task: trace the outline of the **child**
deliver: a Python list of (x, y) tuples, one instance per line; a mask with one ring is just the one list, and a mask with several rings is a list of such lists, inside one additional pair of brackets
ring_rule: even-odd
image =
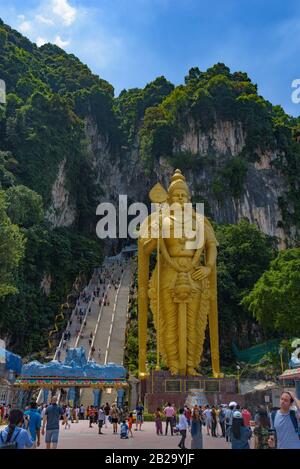
[(156, 431), (157, 435), (162, 435), (162, 427), (161, 412), (160, 408), (157, 408), (157, 410), (155, 414), (155, 419)]
[(123, 439), (128, 439), (128, 430), (129, 428), (125, 420), (124, 420), (122, 424), (121, 425), (120, 434), (120, 438)]
[(129, 415), (128, 422), (128, 426), (131, 437), (133, 438), (132, 425), (133, 427), (133, 413), (130, 413)]

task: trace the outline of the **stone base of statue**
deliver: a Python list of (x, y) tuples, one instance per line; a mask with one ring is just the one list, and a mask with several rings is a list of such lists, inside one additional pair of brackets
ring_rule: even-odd
[(175, 404), (177, 409), (184, 406), (187, 400), (194, 401), (198, 400), (201, 406), (207, 404), (214, 405), (225, 404), (231, 401), (237, 400), (243, 406), (242, 396), (238, 394), (237, 381), (235, 378), (214, 378), (203, 376), (191, 376), (173, 375), (168, 371), (151, 371), (150, 375), (143, 382), (141, 399), (142, 399), (148, 412), (154, 412), (158, 407), (162, 408), (167, 403)]

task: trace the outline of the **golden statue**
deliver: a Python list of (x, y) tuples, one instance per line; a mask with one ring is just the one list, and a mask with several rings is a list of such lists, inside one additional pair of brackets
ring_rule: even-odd
[[(212, 226), (206, 218), (197, 213), (191, 207), (189, 216), (182, 216), (184, 209), (190, 201), (190, 193), (184, 177), (179, 170), (175, 170), (167, 193), (159, 183), (150, 192), (151, 201), (156, 203), (157, 210), (150, 215), (141, 226), (138, 247), (138, 312), (139, 334), (139, 373), (141, 378), (146, 377), (147, 333), (147, 322), (149, 299), (157, 336), (157, 369), (159, 369), (160, 356), (173, 375), (195, 376), (202, 357), (207, 320), (209, 324), (212, 367), (214, 377), (221, 377), (219, 362), (219, 347), (216, 274), (217, 242)], [(150, 254), (157, 250), (157, 262), (149, 282), (149, 270)], [(188, 221), (192, 227), (191, 231), (187, 233), (185, 228)]]

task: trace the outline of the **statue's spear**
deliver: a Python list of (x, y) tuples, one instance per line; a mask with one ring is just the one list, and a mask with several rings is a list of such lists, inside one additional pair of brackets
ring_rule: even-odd
[(151, 202), (156, 204), (158, 209), (158, 224), (157, 247), (157, 322), (156, 320), (157, 340), (156, 351), (157, 355), (156, 370), (159, 371), (160, 369), (160, 236), (162, 229), (161, 212), (162, 204), (166, 202), (168, 195), (164, 188), (162, 187), (160, 183), (157, 183), (152, 189), (149, 194)]

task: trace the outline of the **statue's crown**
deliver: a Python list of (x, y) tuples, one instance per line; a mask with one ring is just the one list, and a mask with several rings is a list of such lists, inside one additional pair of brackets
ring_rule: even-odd
[(178, 189), (182, 189), (186, 191), (189, 195), (189, 189), (187, 185), (185, 177), (179, 169), (176, 169), (174, 175), (172, 176), (170, 185), (168, 191), (169, 193), (173, 191), (175, 188)]
[(179, 169), (176, 169), (174, 174), (171, 179), (171, 183), (176, 181), (180, 180), (185, 182), (186, 181), (185, 178), (182, 173)]

